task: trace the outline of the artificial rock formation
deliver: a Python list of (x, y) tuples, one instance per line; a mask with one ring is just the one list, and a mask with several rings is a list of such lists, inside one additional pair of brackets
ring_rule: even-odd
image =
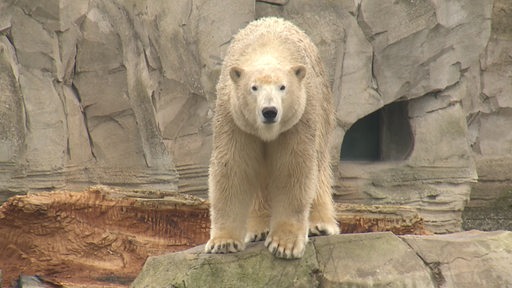
[[(70, 1), (54, 0), (41, 2), (0, 0), (0, 154), (0, 199), (29, 191), (59, 188), (76, 189), (99, 183), (133, 189), (152, 189), (163, 193), (180, 191), (205, 197), (211, 134), (210, 120), (214, 111), (215, 87), (223, 57), (232, 35), (251, 20), (266, 16), (279, 16), (289, 19), (304, 29), (318, 46), (328, 71), (337, 107), (337, 126), (332, 153), (333, 159), (340, 160), (340, 148), (346, 144), (347, 157), (335, 165), (335, 199), (341, 202), (413, 206), (419, 211), (429, 229), (435, 232), (450, 232), (461, 230), (461, 214), (474, 188), (473, 207), (495, 207), (495, 200), (509, 197), (512, 139), (508, 128), (512, 121), (510, 76), (512, 41), (512, 5), (507, 0), (403, 1), (311, 1), (303, 0), (275, 1), (232, 1), (210, 0), (144, 1), (110, 0)], [(352, 153), (351, 148), (363, 149), (365, 143), (376, 143), (376, 147)], [(374, 129), (358, 129), (358, 123), (369, 123)]]

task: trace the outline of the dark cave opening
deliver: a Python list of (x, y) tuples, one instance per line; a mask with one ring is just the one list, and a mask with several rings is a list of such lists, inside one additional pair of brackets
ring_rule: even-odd
[(414, 144), (414, 139), (408, 115), (408, 102), (404, 101), (391, 103), (376, 111), (360, 119), (353, 124), (346, 133), (342, 145), (340, 159), (343, 161), (368, 161), (372, 162), (379, 161), (398, 161), (407, 159), (412, 151)]

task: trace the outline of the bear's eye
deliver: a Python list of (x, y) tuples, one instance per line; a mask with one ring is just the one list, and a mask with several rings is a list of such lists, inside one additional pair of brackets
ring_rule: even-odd
[(282, 85), (279, 87), (280, 91), (284, 91), (286, 88), (286, 86), (284, 85)]
[(255, 92), (256, 90), (257, 92), (258, 88), (256, 85), (252, 85), (251, 88), (251, 90)]

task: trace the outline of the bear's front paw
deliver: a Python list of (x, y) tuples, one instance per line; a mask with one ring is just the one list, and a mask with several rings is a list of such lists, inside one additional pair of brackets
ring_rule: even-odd
[(279, 258), (291, 259), (296, 258), (300, 258), (304, 255), (306, 244), (308, 239), (306, 233), (300, 233), (288, 231), (278, 231), (270, 232), (265, 242), (265, 245), (269, 250), (272, 254)]
[(211, 238), (207, 243), (205, 247), (205, 252), (208, 253), (212, 253), (221, 254), (238, 252), (244, 250), (245, 247), (243, 243), (240, 241), (228, 238)]

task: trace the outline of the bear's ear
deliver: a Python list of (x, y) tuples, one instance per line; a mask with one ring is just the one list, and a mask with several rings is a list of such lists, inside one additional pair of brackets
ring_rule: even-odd
[(238, 82), (242, 76), (242, 75), (244, 72), (244, 70), (242, 68), (235, 66), (231, 68), (229, 74), (231, 78), (234, 83), (238, 83)]
[(291, 69), (294, 74), (298, 79), (300, 81), (301, 81), (305, 78), (306, 74), (306, 67), (302, 65), (295, 65), (297, 66), (293, 66)]

